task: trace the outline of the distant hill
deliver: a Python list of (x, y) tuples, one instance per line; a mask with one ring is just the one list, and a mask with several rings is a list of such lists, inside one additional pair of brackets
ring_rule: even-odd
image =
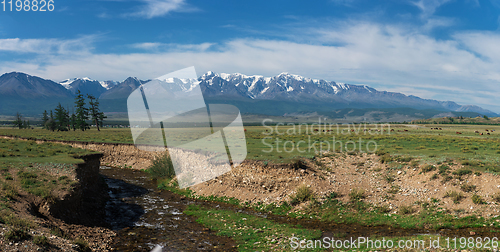
[(55, 82), (26, 74), (17, 72), (12, 72), (0, 76), (0, 114), (8, 115), (12, 115), (18, 112), (31, 115), (40, 114), (46, 109), (53, 109), (60, 101), (65, 106), (73, 101), (73, 95), (61, 85)]
[(454, 116), (435, 118), (424, 119), (416, 120), (412, 121), (412, 123), (417, 124), (480, 124), (485, 125), (496, 124), (500, 124), (500, 117), (490, 117), (484, 118), (483, 116), (471, 117), (466, 117), (464, 116), (462, 117), (454, 115)]
[(18, 72), (12, 72), (0, 76), (0, 95), (3, 97), (20, 98), (24, 99), (43, 98), (68, 98), (72, 97), (72, 94), (62, 86), (50, 80), (48, 80)]

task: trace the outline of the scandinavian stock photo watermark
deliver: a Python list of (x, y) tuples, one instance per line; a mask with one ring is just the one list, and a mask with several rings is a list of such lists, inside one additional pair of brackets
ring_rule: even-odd
[(304, 249), (388, 249), (422, 250), (431, 249), (474, 249), (497, 250), (499, 245), (498, 237), (441, 237), (437, 236), (437, 237), (426, 239), (391, 239), (383, 237), (377, 238), (364, 237), (352, 238), (341, 238), (323, 237), (322, 239), (312, 240), (300, 239), (297, 237), (290, 238), (290, 246), (293, 250)]
[[(378, 147), (377, 141), (364, 139), (360, 136), (390, 134), (392, 131), (389, 124), (371, 124), (363, 123), (355, 124), (351, 123), (347, 124), (331, 123), (319, 118), (317, 123), (299, 123), (301, 124), (279, 122), (275, 124), (272, 119), (266, 119), (262, 121), (262, 126), (266, 129), (261, 133), (266, 136), (261, 139), (262, 144), (267, 147), (261, 151), (267, 153), (275, 152), (276, 153), (290, 153), (294, 152), (303, 153), (313, 153), (317, 154), (329, 152), (344, 152), (375, 153)], [(337, 136), (345, 136), (339, 140)], [(289, 139), (292, 137), (299, 137), (296, 139)], [(346, 136), (352, 137), (346, 140)]]

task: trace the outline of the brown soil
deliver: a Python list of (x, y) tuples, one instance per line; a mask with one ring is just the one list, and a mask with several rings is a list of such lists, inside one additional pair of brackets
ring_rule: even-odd
[(83, 238), (88, 244), (92, 251), (109, 251), (109, 245), (116, 233), (104, 227), (92, 227), (75, 224), (69, 224), (50, 215), (52, 205), (38, 197), (21, 192), (19, 196), (16, 197), (16, 201), (11, 205), (17, 218), (22, 219), (31, 223), (32, 227), (28, 233), (31, 237), (44, 236), (48, 239), (49, 246), (43, 246), (35, 245), (32, 239), (17, 241), (13, 241), (7, 240), (4, 236), (7, 232), (14, 229), (10, 226), (0, 223), (0, 251), (78, 251), (79, 247), (72, 242), (78, 238)]
[[(500, 192), (500, 177), (489, 173), (483, 173), (479, 176), (473, 174), (462, 176), (462, 180), (455, 178), (443, 184), (441, 175), (438, 179), (430, 179), (438, 170), (425, 173), (421, 170), (424, 164), (413, 168), (407, 163), (400, 163), (382, 164), (379, 156), (364, 153), (360, 155), (353, 155), (339, 154), (321, 159), (322, 166), (306, 159), (304, 167), (293, 167), (293, 165), (266, 165), (259, 161), (247, 161), (225, 174), (215, 179), (192, 187), (192, 190), (201, 195), (212, 195), (234, 197), (244, 202), (263, 202), (267, 203), (289, 201), (298, 186), (303, 185), (309, 186), (314, 192), (317, 199), (321, 200), (332, 192), (340, 193), (340, 200), (347, 203), (350, 199), (348, 194), (354, 189), (364, 190), (366, 196), (364, 200), (377, 206), (386, 205), (395, 214), (401, 206), (409, 206), (418, 201), (429, 201), (433, 198), (440, 200), (440, 206), (462, 216), (473, 214), (486, 217), (499, 215), (500, 208), (497, 202), (493, 201), (491, 196)], [(466, 197), (456, 204), (448, 197), (444, 197), (447, 191), (456, 191), (461, 193)], [(474, 204), (471, 198), (473, 194), (478, 194), (487, 204)], [(464, 183), (477, 186), (472, 192), (465, 192), (460, 189)], [(450, 174), (454, 171), (465, 166), (454, 163), (450, 168)], [(394, 181), (388, 182), (386, 175), (392, 176)], [(390, 168), (400, 166), (400, 169)]]

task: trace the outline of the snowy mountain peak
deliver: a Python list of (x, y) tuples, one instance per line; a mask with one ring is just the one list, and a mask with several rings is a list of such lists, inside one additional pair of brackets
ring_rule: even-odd
[(73, 82), (77, 80), (77, 78), (73, 78), (71, 79), (67, 79), (60, 82), (58, 83), (60, 84), (67, 89), (71, 88), (71, 86), (70, 86)]
[(108, 90), (113, 87), (118, 85), (121, 82), (115, 81), (110, 80), (108, 81), (100, 81), (98, 82), (102, 85), (101, 86)]

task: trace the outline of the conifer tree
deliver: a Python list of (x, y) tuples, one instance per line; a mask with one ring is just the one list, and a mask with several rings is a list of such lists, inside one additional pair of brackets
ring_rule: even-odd
[(93, 122), (96, 124), (97, 130), (100, 131), (99, 125), (100, 126), (102, 127), (104, 118), (107, 118), (107, 116), (105, 116), (103, 112), (100, 112), (99, 107), (99, 102), (97, 98), (96, 98), (92, 95), (87, 94), (87, 98), (89, 99), (89, 113)]
[(86, 124), (86, 120), (88, 120), (88, 110), (85, 106), (85, 99), (83, 95), (83, 93), (82, 95), (79, 89), (76, 94), (75, 100), (76, 116), (76, 121), (75, 119), (76, 124), (76, 128), (81, 130), (84, 131), (88, 128), (89, 128), (87, 122)]

